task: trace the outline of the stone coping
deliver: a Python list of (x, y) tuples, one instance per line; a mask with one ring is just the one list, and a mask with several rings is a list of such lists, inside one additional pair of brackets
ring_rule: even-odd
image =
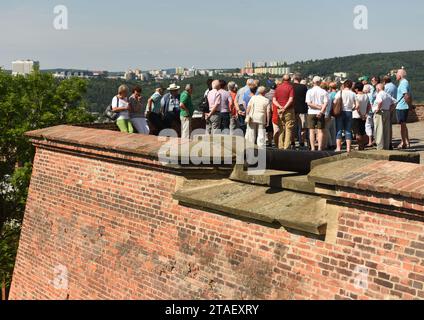
[(181, 203), (180, 204), (208, 211), (213, 211), (227, 215), (240, 217), (270, 224), (276, 224), (286, 228), (293, 229), (298, 231), (320, 236), (326, 234), (327, 219), (326, 214), (326, 200), (316, 196), (302, 194), (294, 192), (280, 190), (226, 180), (221, 180), (216, 182), (200, 180), (189, 180), (172, 196)]
[(245, 183), (262, 186), (266, 186), (277, 189), (283, 189), (298, 192), (313, 194), (315, 194), (315, 185), (308, 180), (308, 176), (293, 172), (280, 171), (274, 170), (266, 170), (263, 174), (257, 175), (249, 175), (245, 169), (243, 165), (235, 165), (235, 166), (229, 180)]
[(352, 158), (365, 159), (379, 161), (394, 161), (412, 163), (416, 164), (420, 164), (420, 154), (415, 152), (400, 151), (372, 150), (368, 150), (364, 151), (354, 151), (350, 153), (344, 153), (330, 157), (316, 160), (312, 161), (311, 166), (311, 170), (318, 166), (332, 162), (334, 162)]
[[(58, 126), (27, 132), (26, 136), (32, 139), (37, 145), (41, 145), (45, 142), (75, 146), (100, 150), (105, 150), (109, 152), (130, 154), (134, 156), (145, 157), (156, 160), (161, 160), (160, 155), (165, 160), (170, 158), (175, 161), (167, 163), (164, 161), (163, 166), (181, 166), (213, 167), (232, 166), (235, 161), (235, 154), (231, 148), (226, 148), (221, 140), (230, 136), (215, 136), (214, 138), (202, 137), (195, 141), (187, 141), (177, 138), (167, 138), (148, 135), (132, 134), (123, 133), (116, 131), (98, 129), (76, 126), (60, 125)], [(181, 150), (187, 151), (190, 155), (194, 154), (199, 157), (208, 160), (201, 163), (192, 163), (190, 157), (183, 157)], [(234, 138), (231, 145), (235, 146), (238, 142)], [(171, 157), (171, 152), (177, 156)]]
[(313, 168), (308, 177), (312, 183), (323, 185), (343, 187), (382, 194), (386, 194), (419, 200), (424, 200), (424, 166), (417, 164), (393, 161), (378, 161), (370, 159), (350, 158), (338, 161), (336, 165), (332, 162), (322, 164)]

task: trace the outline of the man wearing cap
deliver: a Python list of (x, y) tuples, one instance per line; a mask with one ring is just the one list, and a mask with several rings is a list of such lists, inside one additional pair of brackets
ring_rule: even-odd
[(167, 89), (169, 92), (162, 97), (161, 104), (162, 114), (163, 118), (163, 122), (165, 129), (174, 129), (178, 134), (180, 131), (180, 96), (179, 91), (180, 87), (175, 84), (171, 84)]
[(326, 91), (320, 87), (322, 79), (318, 76), (314, 76), (313, 81), (314, 87), (307, 92), (306, 98), (306, 102), (309, 108), (308, 112), (307, 121), (307, 126), (310, 131), (310, 143), (311, 151), (316, 151), (315, 142), (315, 136), (316, 138), (315, 130), (319, 131), (318, 132), (317, 141), (318, 139), (318, 150), (322, 151), (324, 146), (325, 115), (325, 113), (328, 103), (328, 95)]

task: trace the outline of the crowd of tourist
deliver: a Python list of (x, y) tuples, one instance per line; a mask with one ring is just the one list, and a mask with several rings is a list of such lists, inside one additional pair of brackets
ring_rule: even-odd
[[(319, 76), (315, 76), (310, 87), (300, 75), (286, 76), (271, 85), (269, 89), (261, 85), (259, 80), (249, 79), (243, 88), (239, 88), (235, 82), (227, 82), (223, 80), (209, 80), (199, 108), (206, 122), (206, 134), (243, 134), (247, 140), (261, 147), (272, 146), (280, 149), (323, 150), (331, 150), (342, 151), (344, 144), (348, 153), (352, 150), (352, 142), (356, 140), (359, 150), (375, 146), (379, 149), (389, 150), (394, 148), (405, 149), (411, 147), (407, 125), (408, 113), (412, 106), (412, 94), (404, 69), (400, 69), (396, 74), (397, 87), (389, 75), (382, 80), (377, 76), (370, 78), (364, 75), (356, 82), (346, 80), (340, 83), (323, 81)], [(192, 119), (195, 109), (192, 101), (193, 85), (187, 84), (181, 94), (179, 85), (172, 84), (166, 89), (158, 87), (146, 103), (142, 100), (141, 87), (135, 87), (130, 97), (128, 87), (124, 85), (119, 88), (118, 95), (113, 98), (111, 108), (117, 116), (116, 121), (119, 128), (122, 132), (159, 135), (164, 129), (172, 129), (184, 139), (189, 139), (192, 131)], [(401, 143), (397, 146), (392, 145), (392, 124), (395, 119), (401, 126)]]

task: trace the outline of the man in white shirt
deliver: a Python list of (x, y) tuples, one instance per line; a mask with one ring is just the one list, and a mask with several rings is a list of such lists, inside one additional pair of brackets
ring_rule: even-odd
[(321, 78), (316, 76), (313, 80), (314, 87), (307, 92), (306, 98), (306, 102), (308, 105), (307, 127), (310, 131), (310, 142), (311, 150), (314, 151), (316, 150), (315, 139), (316, 139), (315, 130), (319, 131), (317, 136), (318, 144), (318, 150), (323, 150), (324, 144), (325, 117), (325, 113), (328, 103), (328, 95), (326, 91), (320, 87), (321, 82)]
[(375, 135), (376, 142), (377, 146), (377, 150), (390, 150), (391, 138), (391, 125), (391, 112), (394, 108), (396, 104), (396, 100), (384, 91), (384, 84), (378, 84), (376, 88), (377, 92), (376, 98), (373, 105), (372, 109), (374, 113)]

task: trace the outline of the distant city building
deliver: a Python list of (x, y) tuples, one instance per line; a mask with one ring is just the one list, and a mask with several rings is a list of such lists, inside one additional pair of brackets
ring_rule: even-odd
[(40, 65), (38, 61), (28, 60), (18, 60), (12, 62), (12, 75), (27, 75), (31, 73), (37, 68), (39, 69)]
[(175, 73), (177, 75), (184, 75), (185, 71), (185, 68), (181, 67), (177, 67)]
[(123, 78), (128, 81), (135, 80), (136, 80), (136, 73), (134, 71), (130, 70), (126, 71)]
[(277, 76), (281, 76), (285, 74), (290, 74), (291, 70), (288, 66), (286, 62), (279, 62), (275, 61), (269, 62), (260, 62), (256, 63), (248, 61), (245, 66), (245, 67), (241, 69), (240, 73), (243, 75), (253, 76), (256, 75), (268, 75), (266, 74)]
[(347, 78), (348, 74), (345, 72), (337, 72), (333, 74), (335, 75), (334, 76), (338, 78)]

